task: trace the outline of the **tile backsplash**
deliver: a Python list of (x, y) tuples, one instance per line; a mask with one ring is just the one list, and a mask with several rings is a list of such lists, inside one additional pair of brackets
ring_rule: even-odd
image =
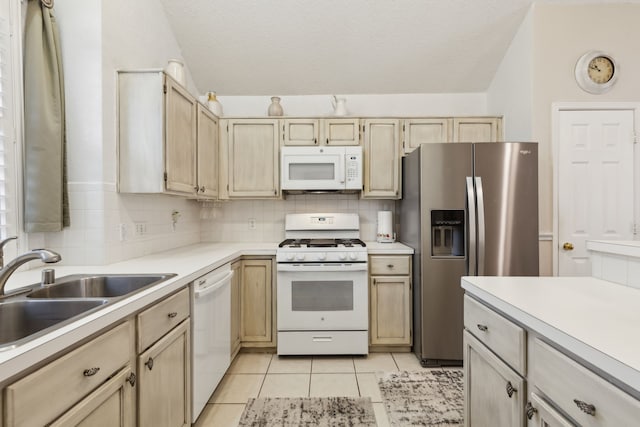
[(215, 242), (235, 241), (240, 242), (278, 242), (284, 239), (284, 222), (285, 214), (292, 213), (358, 213), (360, 218), (361, 236), (363, 240), (375, 240), (377, 225), (377, 211), (382, 210), (389, 210), (394, 211), (395, 202), (391, 200), (361, 200), (357, 194), (306, 194), (302, 195), (292, 195), (283, 200), (254, 200), (219, 202), (203, 204), (200, 212), (202, 241)]

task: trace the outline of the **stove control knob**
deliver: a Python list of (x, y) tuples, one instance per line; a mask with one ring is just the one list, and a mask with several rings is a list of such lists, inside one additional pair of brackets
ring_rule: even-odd
[(349, 256), (350, 260), (357, 260), (358, 258), (358, 254), (356, 253), (350, 253)]
[(325, 253), (318, 253), (318, 256), (317, 256), (319, 260), (326, 260), (327, 256), (327, 254)]
[(295, 258), (296, 258), (297, 261), (303, 261), (305, 259), (305, 255), (303, 254), (296, 254)]
[(341, 254), (340, 252), (338, 256), (340, 260), (346, 260), (347, 256), (347, 254), (343, 252)]
[(294, 258), (294, 254), (292, 253), (287, 253), (286, 256), (287, 261), (292, 261)]

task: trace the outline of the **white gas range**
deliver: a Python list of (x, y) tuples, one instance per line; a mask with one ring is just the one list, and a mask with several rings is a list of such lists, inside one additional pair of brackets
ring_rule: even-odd
[(277, 266), (277, 316), (278, 338), (277, 351), (279, 355), (325, 354), (368, 354), (368, 269), (366, 244), (359, 239), (359, 218), (357, 214), (338, 213), (334, 214), (315, 214), (288, 214), (285, 219), (285, 240), (280, 244), (276, 254)]

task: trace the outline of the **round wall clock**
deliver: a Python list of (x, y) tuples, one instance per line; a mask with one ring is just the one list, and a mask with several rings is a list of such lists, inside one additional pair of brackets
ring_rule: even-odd
[(598, 51), (589, 51), (580, 57), (576, 64), (575, 71), (575, 77), (578, 84), (583, 90), (593, 94), (601, 94), (609, 91), (616, 81), (619, 73), (619, 67), (611, 55)]

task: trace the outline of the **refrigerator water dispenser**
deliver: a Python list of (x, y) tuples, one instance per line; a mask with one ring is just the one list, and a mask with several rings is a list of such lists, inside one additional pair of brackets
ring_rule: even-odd
[(435, 257), (465, 257), (464, 240), (464, 210), (431, 210), (431, 255)]

